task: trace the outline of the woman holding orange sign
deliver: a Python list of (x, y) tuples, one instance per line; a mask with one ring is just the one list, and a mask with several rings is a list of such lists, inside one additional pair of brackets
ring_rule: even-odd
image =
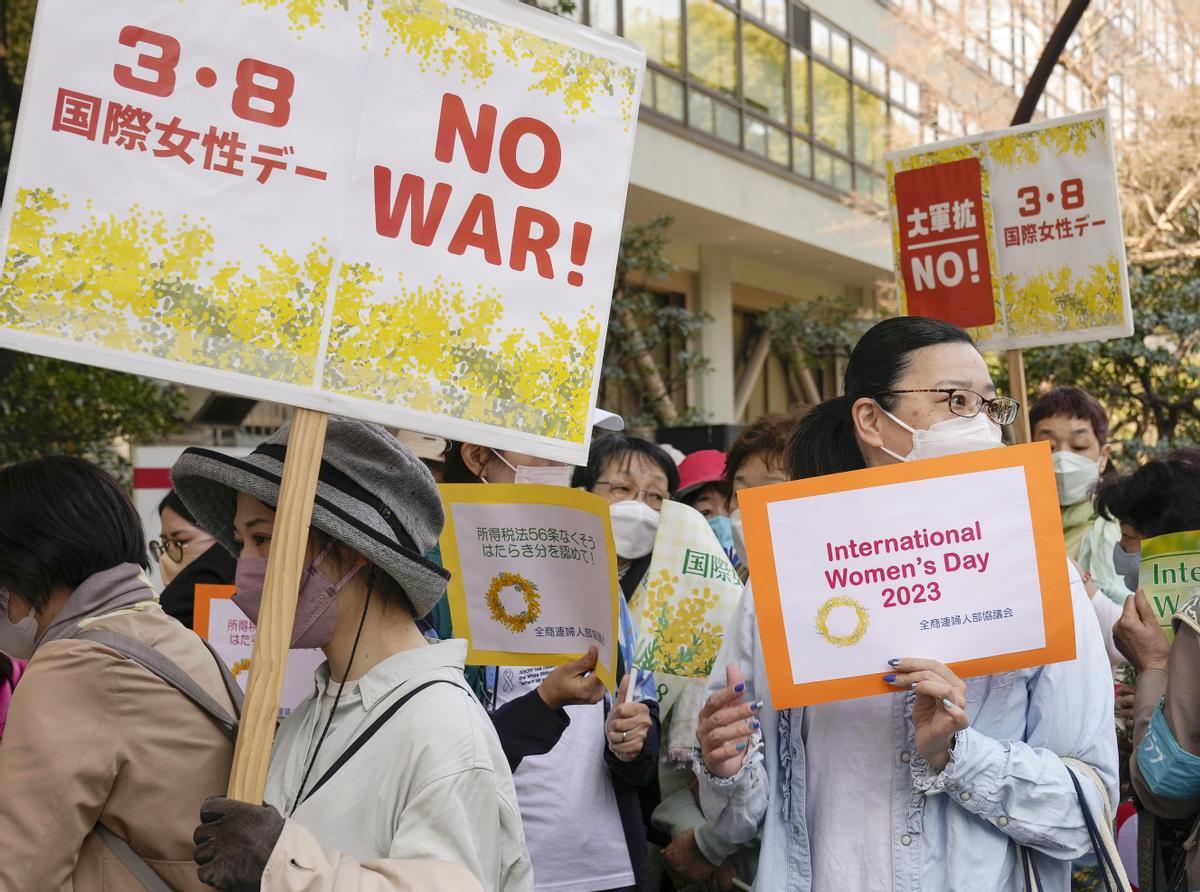
[[(1117, 756), (1112, 728), (1113, 693), (1105, 651), (1080, 578), (1071, 571), (1077, 657), (1072, 661), (964, 681), (939, 661), (897, 656), (879, 671), (898, 693), (781, 711), (772, 710), (750, 588), (731, 626), (712, 677), (698, 732), (704, 762), (696, 765), (702, 806), (715, 831), (734, 842), (763, 836), (757, 888), (808, 892), (973, 889), (1069, 889), (1071, 860), (1093, 849), (1084, 809), (1103, 823), (1106, 796), (1116, 796)], [(1020, 406), (997, 395), (984, 361), (964, 330), (936, 320), (901, 316), (878, 324), (855, 347), (845, 372), (845, 395), (819, 405), (800, 422), (791, 442), (792, 477), (803, 478), (1002, 446), (1000, 425), (1012, 422)]]

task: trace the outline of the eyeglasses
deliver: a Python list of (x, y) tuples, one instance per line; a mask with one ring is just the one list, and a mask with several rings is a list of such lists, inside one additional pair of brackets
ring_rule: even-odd
[(1004, 397), (987, 398), (973, 390), (945, 388), (947, 389), (912, 389), (881, 391), (879, 394), (938, 393), (947, 395), (948, 407), (953, 414), (967, 418), (975, 417), (982, 409), (993, 422), (999, 425), (1011, 424), (1015, 420), (1020, 409), (1020, 403), (1012, 398)]
[(655, 510), (661, 509), (663, 503), (669, 499), (668, 495), (659, 491), (649, 490), (640, 490), (630, 485), (605, 481), (596, 481), (595, 486), (607, 486), (610, 492), (617, 501), (640, 500)]
[(182, 562), (183, 558), (185, 543), (176, 540), (163, 537), (149, 543), (149, 551), (152, 558), (155, 562), (161, 562), (164, 555), (170, 558), (173, 562), (178, 563)]

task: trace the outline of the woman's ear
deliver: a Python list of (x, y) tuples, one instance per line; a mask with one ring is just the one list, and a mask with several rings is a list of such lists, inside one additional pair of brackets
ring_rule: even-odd
[(465, 466), (475, 477), (482, 477), (482, 473), (491, 457), (491, 450), (487, 447), (475, 444), (465, 443), (461, 445), (461, 455)]
[(877, 448), (881, 448), (884, 444), (881, 427), (885, 416), (875, 401), (868, 398), (860, 398), (854, 402), (851, 408), (851, 415), (857, 436), (862, 445)]
[(1104, 474), (1108, 467), (1108, 464), (1111, 456), (1112, 448), (1111, 444), (1106, 443), (1101, 449), (1100, 452), (1099, 473)]

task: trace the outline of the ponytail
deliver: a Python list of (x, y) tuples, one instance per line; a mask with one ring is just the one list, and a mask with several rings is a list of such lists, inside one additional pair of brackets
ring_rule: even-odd
[(861, 398), (872, 399), (889, 412), (895, 405), (895, 397), (888, 393), (910, 368), (913, 353), (921, 349), (947, 343), (974, 344), (967, 332), (955, 325), (935, 319), (911, 316), (900, 316), (884, 320), (867, 331), (853, 349), (846, 366), (843, 385), (845, 395), (822, 402), (807, 413), (800, 421), (792, 435), (788, 458), (793, 479), (799, 479), (861, 469), (866, 467), (851, 413), (854, 403)]
[(789, 447), (788, 462), (793, 479), (802, 479), (864, 468), (865, 464), (857, 439), (851, 412), (853, 401), (849, 396), (840, 396), (820, 403), (804, 415), (793, 431)]

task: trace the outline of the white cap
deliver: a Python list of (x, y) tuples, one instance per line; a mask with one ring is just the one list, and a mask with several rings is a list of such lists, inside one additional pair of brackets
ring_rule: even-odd
[(444, 438), (405, 430), (396, 430), (396, 438), (417, 457), (424, 460), (441, 461), (448, 444)]
[(593, 426), (608, 431), (623, 431), (625, 428), (625, 423), (623, 417), (617, 414), (595, 407), (593, 415)]
[(677, 466), (686, 458), (686, 455), (681, 451), (672, 445), (665, 443), (659, 443), (660, 448), (670, 456)]

